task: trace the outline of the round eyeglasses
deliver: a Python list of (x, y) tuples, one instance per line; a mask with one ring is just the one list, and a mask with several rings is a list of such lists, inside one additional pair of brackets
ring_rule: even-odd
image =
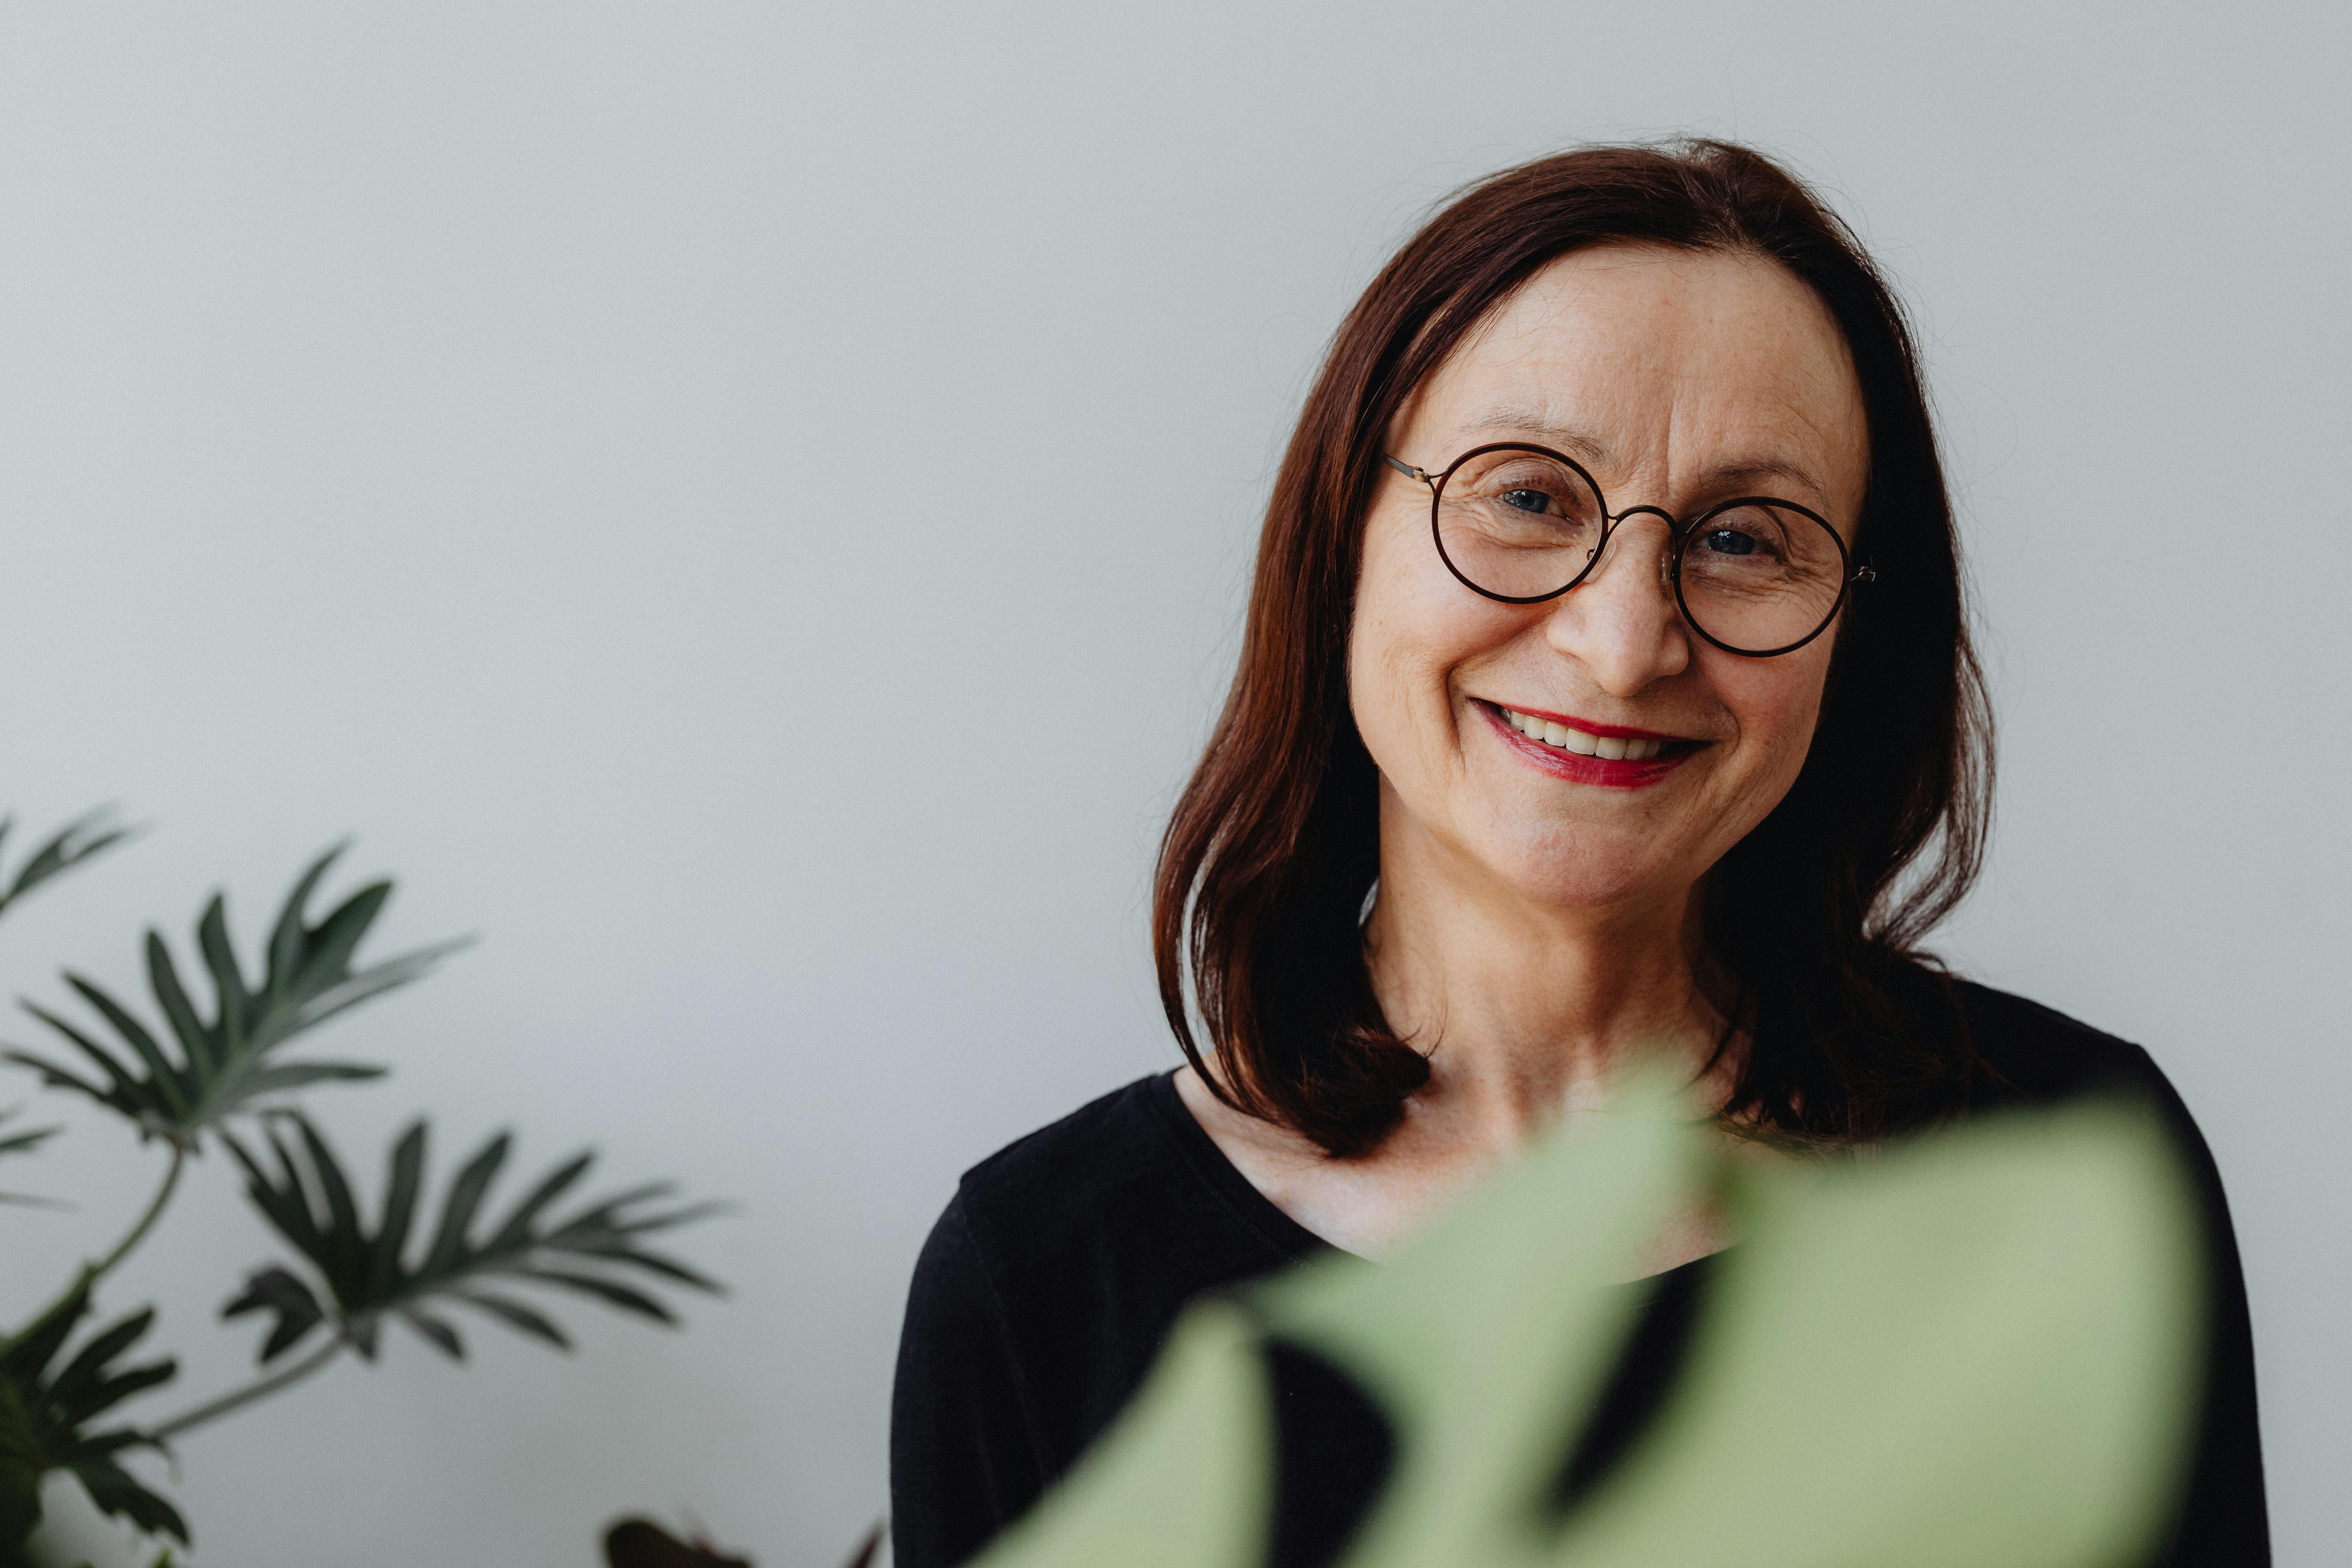
[(1441, 558), (1457, 581), (1488, 599), (1531, 605), (1563, 595), (1593, 573), (1616, 527), (1635, 515), (1655, 515), (1669, 530), (1666, 574), (1684, 619), (1702, 638), (1727, 652), (1756, 658), (1785, 654), (1809, 644), (1831, 625), (1853, 585), (1874, 580), (1871, 567), (1852, 568), (1845, 542), (1827, 521), (1801, 505), (1770, 497), (1741, 497), (1717, 504), (1685, 524), (1659, 507), (1641, 505), (1611, 515), (1596, 481), (1574, 460), (1543, 447), (1507, 443), (1474, 447), (1434, 474), (1387, 456), (1388, 464), (1431, 489), (1433, 535)]

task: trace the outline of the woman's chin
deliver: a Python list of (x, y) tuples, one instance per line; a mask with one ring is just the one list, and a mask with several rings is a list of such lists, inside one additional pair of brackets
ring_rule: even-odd
[(1595, 910), (1675, 901), (1688, 889), (1691, 879), (1646, 857), (1617, 858), (1597, 854), (1514, 858), (1492, 866), (1497, 879), (1530, 904), (1564, 910)]

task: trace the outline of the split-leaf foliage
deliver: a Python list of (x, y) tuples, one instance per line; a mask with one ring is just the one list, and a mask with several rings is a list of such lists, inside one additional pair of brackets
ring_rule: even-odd
[[(449, 1180), (430, 1228), (423, 1226), (428, 1124), (414, 1121), (394, 1144), (375, 1218), (364, 1220), (342, 1158), (290, 1097), (322, 1084), (382, 1078), (381, 1065), (282, 1058), (310, 1031), (357, 1006), (421, 978), (465, 942), (447, 942), (368, 964), (358, 952), (392, 893), (388, 879), (367, 884), (313, 921), (308, 907), (340, 852), (331, 849), (307, 867), (282, 904), (254, 972), (236, 953), (224, 898), (215, 895), (194, 924), (210, 1006), (200, 1009), (161, 934), (147, 931), (143, 953), (158, 1027), (93, 981), (68, 970), (63, 979), (102, 1023), (92, 1026), (31, 1000), (24, 1007), (80, 1057), (79, 1062), (11, 1047), (0, 1058), (121, 1119), (170, 1158), (154, 1200), (111, 1251), (84, 1265), (24, 1328), (0, 1331), (0, 1568), (18, 1568), (40, 1517), (43, 1478), (69, 1472), (101, 1511), (185, 1544), (191, 1529), (177, 1509), (121, 1463), (316, 1372), (347, 1348), (375, 1361), (382, 1323), (397, 1317), (454, 1358), (464, 1344), (441, 1310), (461, 1305), (563, 1349), (568, 1336), (522, 1292), (564, 1291), (667, 1324), (677, 1320), (656, 1292), (665, 1285), (717, 1290), (702, 1273), (647, 1246), (646, 1238), (707, 1215), (713, 1205), (674, 1204), (668, 1184), (642, 1185), (555, 1214), (591, 1168), (586, 1152), (560, 1163), (493, 1220), (488, 1195), (512, 1149), (509, 1133), (494, 1135)], [(308, 1357), (165, 1421), (114, 1418), (116, 1407), (173, 1379), (173, 1359), (130, 1360), (157, 1318), (151, 1306), (93, 1330), (100, 1280), (152, 1230), (191, 1159), (215, 1144), (226, 1149), (261, 1219), (292, 1247), (307, 1275), (278, 1263), (253, 1271), (223, 1316), (270, 1315), (258, 1359), (265, 1368), (323, 1327), (329, 1333)], [(93, 813), (51, 836), (0, 887), (0, 910), (127, 836)], [(0, 1155), (29, 1155), (62, 1129), (0, 1127)]]
[[(571, 1343), (562, 1330), (534, 1306), (497, 1288), (551, 1288), (587, 1296), (663, 1324), (676, 1320), (662, 1300), (616, 1276), (637, 1273), (709, 1291), (716, 1283), (682, 1263), (646, 1248), (640, 1238), (709, 1215), (712, 1205), (650, 1208), (672, 1191), (667, 1184), (652, 1184), (608, 1197), (558, 1221), (543, 1217), (587, 1173), (593, 1156), (583, 1152), (547, 1173), (494, 1225), (477, 1224), (511, 1145), (507, 1133), (493, 1136), (451, 1179), (428, 1238), (417, 1224), (425, 1180), (427, 1125), (420, 1120), (407, 1128), (391, 1150), (380, 1213), (372, 1226), (362, 1215), (343, 1163), (311, 1121), (297, 1112), (276, 1117), (263, 1129), (270, 1158), (258, 1158), (233, 1137), (227, 1143), (247, 1176), (253, 1204), (315, 1272), (320, 1289), (279, 1265), (257, 1270), (223, 1315), (270, 1312), (275, 1321), (259, 1352), (265, 1364), (299, 1343), (322, 1323), (373, 1360), (382, 1322), (396, 1317), (454, 1359), (465, 1354), (458, 1330), (434, 1310), (446, 1303), (463, 1305), (563, 1349)], [(297, 1135), (291, 1148), (280, 1128)]]
[(101, 986), (69, 970), (64, 980), (106, 1023), (117, 1038), (111, 1049), (55, 1011), (28, 1000), (22, 1005), (96, 1065), (97, 1080), (22, 1049), (8, 1050), (5, 1058), (38, 1072), (48, 1086), (75, 1091), (132, 1120), (142, 1131), (193, 1149), (205, 1132), (269, 1096), (329, 1081), (352, 1081), (382, 1077), (382, 1067), (345, 1062), (277, 1063), (272, 1056), (305, 1032), (366, 1001), (420, 978), (465, 942), (444, 942), (354, 972), (353, 954), (392, 893), (389, 879), (374, 882), (350, 896), (313, 925), (305, 917), (310, 898), (341, 851), (323, 854), (307, 869), (285, 901), (266, 948), (266, 968), (259, 986), (249, 985), (230, 938), (224, 896), (215, 895), (197, 921), (196, 941), (215, 995), (211, 1017), (201, 1016), (160, 932), (146, 932), (145, 957), (151, 990), (169, 1029), (159, 1035)]

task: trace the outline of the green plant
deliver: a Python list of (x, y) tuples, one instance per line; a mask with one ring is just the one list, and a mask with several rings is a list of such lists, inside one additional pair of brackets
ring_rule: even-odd
[[(393, 890), (388, 879), (360, 888), (313, 923), (308, 907), (341, 851), (332, 849), (307, 867), (284, 901), (261, 954), (257, 982), (237, 955), (222, 896), (212, 898), (194, 925), (211, 1008), (199, 1010), (163, 936), (150, 929), (143, 948), (159, 1030), (89, 979), (68, 970), (63, 979), (103, 1024), (96, 1028), (28, 1000), (22, 1005), (80, 1059), (10, 1047), (0, 1058), (129, 1124), (143, 1144), (162, 1142), (168, 1161), (152, 1198), (113, 1247), (84, 1265), (23, 1328), (0, 1337), (0, 1568), (24, 1562), (47, 1474), (70, 1472), (101, 1511), (186, 1544), (191, 1530), (177, 1510), (121, 1463), (310, 1375), (349, 1348), (373, 1363), (383, 1322), (397, 1318), (451, 1357), (463, 1359), (463, 1340), (440, 1310), (458, 1305), (563, 1349), (563, 1330), (515, 1289), (565, 1291), (667, 1324), (677, 1319), (653, 1289), (665, 1284), (716, 1292), (713, 1280), (646, 1246), (645, 1238), (708, 1215), (713, 1205), (667, 1205), (667, 1184), (641, 1185), (553, 1215), (591, 1168), (593, 1154), (578, 1153), (544, 1175), (492, 1224), (484, 1210), (511, 1148), (508, 1133), (494, 1135), (448, 1180), (428, 1237), (416, 1224), (426, 1190), (427, 1123), (417, 1120), (395, 1141), (373, 1224), (329, 1138), (288, 1097), (317, 1086), (378, 1079), (387, 1069), (369, 1063), (283, 1059), (282, 1053), (324, 1022), (424, 976), (466, 942), (447, 942), (362, 967), (357, 952)], [(98, 1426), (118, 1406), (173, 1379), (172, 1359), (126, 1363), (157, 1317), (149, 1306), (84, 1335), (101, 1282), (154, 1229), (192, 1160), (215, 1143), (226, 1150), (259, 1216), (298, 1256), (302, 1272), (277, 1262), (254, 1269), (221, 1316), (268, 1315), (257, 1379), (160, 1422)], [(93, 815), (52, 836), (0, 888), (0, 909), (126, 836)], [(0, 1130), (0, 1155), (30, 1153), (62, 1129)], [(297, 1362), (272, 1369), (282, 1355), (323, 1331), (323, 1339)]]

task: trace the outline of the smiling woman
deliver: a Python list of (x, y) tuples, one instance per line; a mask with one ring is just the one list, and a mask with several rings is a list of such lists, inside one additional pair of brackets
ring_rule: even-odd
[[(2243, 1285), (2217, 1174), (2192, 1121), (2144, 1052), (2032, 1004), (1958, 981), (1917, 947), (1974, 880), (1986, 830), (1990, 724), (1968, 634), (1955, 531), (1918, 367), (1900, 309), (1851, 235), (1794, 178), (1745, 148), (1699, 143), (1580, 151), (1508, 170), (1463, 194), (1402, 248), (1341, 325), (1274, 488), (1233, 692), (1166, 835), (1153, 930), (1165, 1009), (1189, 1066), (1109, 1096), (974, 1167), (930, 1238), (910, 1295), (894, 1418), (894, 1507), (903, 1568), (960, 1562), (1036, 1498), (1117, 1412), (1186, 1300), (1335, 1247), (1373, 1258), (1543, 1129), (1606, 1112), (1633, 1068), (1663, 1060), (1683, 1071), (1744, 1148), (1838, 1152), (1986, 1108), (2125, 1089), (2160, 1107), (2206, 1202), (2211, 1342), (2197, 1467), (2173, 1534), (2177, 1562), (2267, 1560)], [(1283, 1415), (1286, 1474), (1375, 1474), (1361, 1421), (1307, 1390)], [(1734, 1237), (1698, 1208), (1663, 1226), (1637, 1269), (1669, 1312)], [(1285, 1486), (1276, 1560), (1328, 1562), (1352, 1521), (1344, 1506)]]

